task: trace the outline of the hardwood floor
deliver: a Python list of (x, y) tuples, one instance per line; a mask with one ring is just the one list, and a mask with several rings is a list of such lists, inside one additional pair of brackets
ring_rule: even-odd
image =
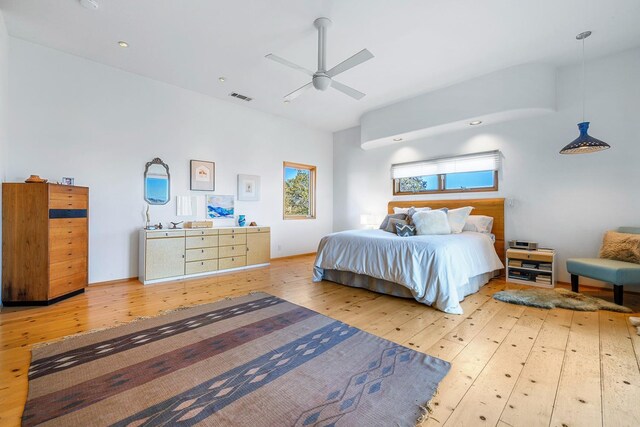
[[(316, 285), (311, 282), (313, 255), (274, 261), (270, 267), (204, 278), (144, 286), (135, 281), (92, 286), (84, 294), (48, 307), (30, 308), (5, 308), (0, 315), (0, 426), (18, 425), (27, 393), (27, 373), (32, 345), (87, 331), (116, 326), (142, 316), (155, 316), (166, 310), (205, 303), (258, 290), (268, 292), (398, 343), (452, 362), (452, 367), (431, 404), (433, 411), (424, 426), (492, 425), (505, 426), (640, 426), (640, 338), (623, 314), (608, 312), (575, 312), (561, 309), (545, 310), (507, 304), (492, 299), (491, 295), (498, 290), (521, 287), (496, 279), (463, 301), (464, 315), (448, 315), (407, 299), (396, 298), (325, 282)], [(640, 312), (640, 295), (625, 294), (626, 304)], [(612, 301), (612, 291), (584, 290)]]

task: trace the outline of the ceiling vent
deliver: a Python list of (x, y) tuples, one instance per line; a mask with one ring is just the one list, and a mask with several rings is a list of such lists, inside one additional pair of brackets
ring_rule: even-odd
[(235, 93), (237, 92), (233, 92), (228, 95), (248, 102), (253, 100), (252, 99), (252, 98), (241, 94)]

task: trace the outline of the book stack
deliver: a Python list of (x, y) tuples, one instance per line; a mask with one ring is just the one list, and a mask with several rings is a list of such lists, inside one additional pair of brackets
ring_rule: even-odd
[(509, 277), (514, 279), (530, 281), (533, 279), (531, 272), (526, 271), (514, 270), (509, 270)]
[(551, 271), (552, 269), (552, 264), (550, 263), (540, 263), (538, 267), (540, 270)]
[(509, 266), (512, 267), (522, 267), (522, 263), (523, 264), (521, 260), (510, 259), (508, 263)]
[(522, 266), (523, 268), (527, 268), (536, 269), (538, 267), (537, 264), (528, 262), (522, 262)]
[(548, 285), (551, 285), (551, 276), (549, 275), (540, 274), (535, 277), (536, 284), (537, 283)]

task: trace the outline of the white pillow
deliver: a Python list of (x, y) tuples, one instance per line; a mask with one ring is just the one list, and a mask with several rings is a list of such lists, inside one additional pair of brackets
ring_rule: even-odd
[(446, 212), (439, 210), (430, 210), (428, 211), (423, 211), (417, 212), (413, 215), (412, 220), (416, 228), (416, 235), (434, 235), (451, 234), (451, 229)]
[(406, 208), (394, 207), (393, 210), (394, 214), (407, 214), (409, 209), (412, 209), (410, 208)]
[(451, 233), (458, 234), (456, 233), (461, 233), (473, 207), (462, 207), (464, 208), (453, 209), (449, 209), (447, 213), (448, 220), (451, 228)]
[(492, 230), (494, 220), (493, 217), (486, 216), (482, 215), (470, 215), (467, 219), (462, 231), (470, 231), (483, 233), (490, 234)]
[(394, 207), (393, 209), (395, 214), (403, 213), (404, 214), (409, 214), (409, 210), (413, 209), (415, 211), (424, 211), (431, 210), (431, 208), (427, 207), (421, 208), (417, 208), (413, 207), (407, 208)]

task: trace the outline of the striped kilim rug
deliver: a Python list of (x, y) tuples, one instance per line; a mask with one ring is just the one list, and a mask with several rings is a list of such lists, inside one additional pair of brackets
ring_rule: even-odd
[(92, 426), (96, 425), (137, 426), (177, 425), (300, 426), (413, 426), (450, 367), (447, 362), (416, 352), (268, 294), (260, 293), (177, 311), (107, 330), (80, 336), (33, 350), (29, 376), (29, 392), (22, 425)]

